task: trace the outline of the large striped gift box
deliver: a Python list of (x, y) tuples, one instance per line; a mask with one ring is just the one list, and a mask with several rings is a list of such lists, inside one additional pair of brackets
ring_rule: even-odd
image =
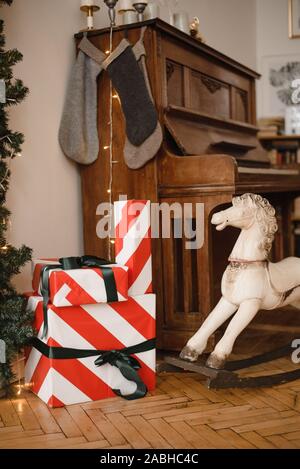
[(150, 201), (142, 200), (127, 200), (114, 203), (115, 233), (115, 251), (117, 264), (123, 265), (129, 267), (129, 288), (128, 292), (129, 296), (134, 296), (152, 293), (152, 267), (151, 244), (151, 226)]
[[(118, 351), (139, 344), (150, 343), (155, 336), (155, 294), (149, 294), (130, 298), (125, 302), (66, 307), (48, 306), (48, 333), (46, 339), (41, 339), (43, 327), (43, 305), (41, 296), (29, 296), (28, 307), (35, 311), (35, 326), (38, 331), (38, 336), (36, 340), (39, 345), (28, 349), (25, 370), (25, 381), (38, 396), (51, 407), (60, 407), (66, 405), (103, 399), (115, 396), (114, 390), (119, 390), (122, 395), (130, 395), (135, 392), (137, 386), (134, 381), (126, 379), (118, 367), (107, 362), (101, 366), (96, 366), (95, 361), (99, 350)], [(131, 354), (131, 359), (136, 359), (141, 367), (137, 372), (139, 378), (146, 386), (149, 391), (153, 390), (155, 386), (155, 349), (153, 345), (151, 349), (140, 353)], [(70, 352), (75, 351), (94, 351), (94, 356), (87, 356), (83, 358), (53, 358), (50, 351)]]
[[(36, 259), (32, 261), (33, 267), (33, 279), (32, 283), (34, 291), (40, 295), (42, 294), (41, 283), (41, 277), (42, 269), (46, 266), (54, 266), (49, 272), (49, 300), (54, 306), (61, 307), (100, 303), (105, 303), (109, 302), (105, 280), (103, 276), (103, 271), (99, 268), (89, 268), (85, 267), (79, 269), (63, 270), (57, 260), (51, 261), (40, 259)], [(114, 264), (102, 266), (105, 269), (111, 269), (114, 279), (118, 301), (126, 301), (128, 298), (128, 267)]]

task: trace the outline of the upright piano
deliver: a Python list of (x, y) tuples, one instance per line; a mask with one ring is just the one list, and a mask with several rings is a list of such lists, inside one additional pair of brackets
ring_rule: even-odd
[[(124, 120), (119, 100), (113, 99), (113, 160), (113, 182), (112, 199), (117, 200), (120, 195), (127, 195), (128, 199), (150, 199), (153, 203), (204, 203), (204, 246), (197, 250), (185, 250), (185, 238), (153, 239), (153, 262), (154, 288), (158, 298), (157, 310), (158, 320), (158, 347), (167, 350), (179, 350), (201, 324), (219, 298), (221, 277), (227, 263), (227, 259), (238, 233), (233, 227), (219, 233), (210, 225), (212, 214), (230, 205), (233, 196), (247, 192), (261, 193), (276, 206), (279, 226), (272, 255), (274, 261), (291, 254), (293, 249), (291, 216), (294, 198), (300, 195), (300, 177), (298, 168), (275, 168), (270, 166), (266, 152), (257, 140), (255, 82), (260, 76), (254, 71), (160, 20), (157, 19), (116, 28), (113, 35), (114, 48), (125, 36), (133, 45), (139, 39), (141, 27), (146, 25), (145, 43), (148, 70), (152, 89), (161, 124), (164, 130), (164, 139), (161, 149), (154, 159), (140, 170), (128, 170), (123, 157), (123, 149), (125, 138)], [(99, 159), (93, 164), (81, 168), (85, 252), (106, 258), (108, 251), (108, 241), (97, 238), (96, 228), (99, 218), (96, 214), (97, 204), (110, 200), (108, 194), (110, 167), (108, 149), (110, 138), (109, 120), (110, 82), (107, 73), (101, 73), (98, 86), (98, 125), (100, 144)], [(90, 31), (88, 37), (92, 43), (103, 51), (109, 51), (109, 29)], [(81, 32), (75, 36), (78, 44), (82, 36)]]

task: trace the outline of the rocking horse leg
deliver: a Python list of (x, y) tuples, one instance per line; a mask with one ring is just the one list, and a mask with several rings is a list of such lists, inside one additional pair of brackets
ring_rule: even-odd
[(258, 299), (251, 299), (243, 302), (229, 324), (221, 340), (219, 341), (214, 350), (210, 355), (206, 363), (207, 366), (217, 369), (223, 369), (228, 357), (232, 351), (234, 344), (237, 338), (253, 319), (256, 315), (260, 308), (261, 301)]
[(216, 306), (204, 322), (201, 327), (188, 342), (186, 346), (183, 349), (180, 354), (180, 358), (186, 360), (192, 361), (196, 361), (199, 355), (203, 353), (206, 347), (208, 339), (237, 309), (237, 306), (229, 302), (223, 297)]

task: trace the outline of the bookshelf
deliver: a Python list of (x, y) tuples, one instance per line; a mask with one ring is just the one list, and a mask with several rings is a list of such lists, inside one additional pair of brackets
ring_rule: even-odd
[(268, 152), (270, 161), (273, 166), (282, 168), (283, 167), (300, 167), (300, 135), (292, 134), (294, 135), (281, 135), (259, 136), (259, 139), (262, 145)]
[[(300, 135), (292, 134), (294, 135), (273, 135), (259, 136), (259, 139), (263, 147), (267, 150), (272, 167), (281, 169), (286, 168), (290, 169), (297, 168), (300, 172)], [(292, 229), (294, 235), (291, 240), (292, 244), (291, 249), (291, 254), (300, 257), (300, 197), (294, 200), (294, 208), (292, 218), (291, 217)]]
[(265, 142), (271, 142), (272, 145), (272, 141), (284, 140), (289, 141), (293, 140), (300, 141), (300, 134), (292, 134), (290, 135), (277, 135), (271, 136), (259, 137), (260, 141), (264, 143)]

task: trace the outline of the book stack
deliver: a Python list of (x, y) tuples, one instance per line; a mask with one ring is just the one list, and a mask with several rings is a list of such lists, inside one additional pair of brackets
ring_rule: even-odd
[(258, 134), (258, 138), (271, 138), (277, 135), (283, 134), (284, 132), (285, 121), (283, 117), (277, 116), (279, 117), (274, 117), (266, 118), (262, 118), (258, 120), (259, 131)]
[(269, 152), (269, 158), (272, 165), (279, 166), (288, 166), (295, 165), (300, 163), (300, 152), (299, 141), (295, 140), (286, 140), (276, 140), (272, 142), (272, 148)]

